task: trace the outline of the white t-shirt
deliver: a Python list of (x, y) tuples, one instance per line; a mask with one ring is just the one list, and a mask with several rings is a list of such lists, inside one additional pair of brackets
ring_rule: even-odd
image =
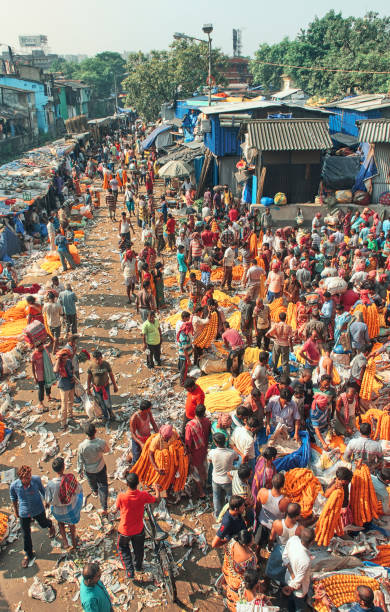
[(233, 450), (229, 448), (217, 448), (209, 450), (208, 454), (208, 458), (211, 462), (213, 466), (212, 480), (217, 484), (229, 484), (231, 481), (227, 474), (232, 469), (234, 461), (239, 458), (238, 457), (237, 453)]
[(238, 426), (233, 432), (231, 438), (231, 442), (243, 455), (247, 455), (249, 459), (255, 458), (254, 439), (251, 433), (243, 426)]
[(202, 218), (205, 219), (205, 218), (210, 216), (211, 214), (210, 208), (208, 206), (204, 206), (202, 209)]
[(223, 262), (224, 260), (224, 265), (228, 267), (232, 267), (234, 265), (234, 261), (235, 255), (233, 249), (230, 247), (228, 247), (225, 252), (224, 255)]

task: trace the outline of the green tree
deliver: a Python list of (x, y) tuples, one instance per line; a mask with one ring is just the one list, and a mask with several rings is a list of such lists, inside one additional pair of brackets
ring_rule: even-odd
[[(298, 87), (313, 95), (339, 96), (349, 92), (385, 92), (389, 90), (390, 75), (380, 74), (367, 74), (356, 72), (345, 72), (349, 70), (388, 71), (390, 64), (390, 17), (380, 17), (377, 13), (369, 12), (362, 18), (349, 17), (343, 18), (342, 14), (331, 10), (322, 18), (316, 17), (308, 26), (306, 30), (301, 30), (294, 40), (285, 39), (273, 45), (260, 45), (250, 66), (256, 84), (261, 84), (268, 88), (278, 89), (281, 85), (281, 76), (285, 71), (291, 76)], [(261, 62), (272, 62), (280, 64), (337, 69), (341, 72), (333, 72), (325, 70), (309, 70), (267, 65)]]
[(94, 57), (88, 58), (79, 63), (68, 62), (60, 59), (55, 61), (50, 68), (52, 72), (60, 71), (67, 78), (73, 78), (81, 80), (91, 87), (93, 97), (98, 98), (107, 98), (114, 92), (115, 76), (116, 76), (118, 88), (126, 71), (126, 63), (119, 53), (106, 51), (98, 54)]
[[(207, 86), (208, 68), (208, 51), (207, 44), (184, 40), (174, 41), (168, 51), (153, 51), (147, 55), (140, 52), (130, 54), (127, 63), (127, 70), (129, 74), (122, 84), (128, 94), (128, 103), (136, 108), (137, 112), (148, 121), (157, 119), (162, 103), (174, 100), (177, 96), (184, 97), (190, 96), (196, 91)], [(226, 66), (226, 58), (219, 49), (213, 49), (212, 54), (212, 75), (215, 80), (216, 84), (226, 84), (222, 72)]]

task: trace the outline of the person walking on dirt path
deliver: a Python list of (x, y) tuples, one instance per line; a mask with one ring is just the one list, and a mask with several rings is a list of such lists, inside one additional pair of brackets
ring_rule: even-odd
[(143, 337), (143, 348), (146, 353), (147, 367), (150, 369), (154, 368), (154, 359), (159, 367), (161, 364), (161, 352), (162, 336), (159, 321), (155, 315), (155, 313), (152, 309), (148, 314), (147, 320), (143, 324), (141, 329)]
[(69, 550), (69, 546), (66, 533), (66, 525), (68, 525), (72, 544), (70, 550), (76, 550), (78, 543), (78, 538), (76, 534), (76, 526), (80, 520), (80, 515), (83, 502), (83, 495), (82, 488), (73, 474), (69, 473), (65, 475), (65, 463), (63, 457), (56, 457), (52, 463), (52, 469), (58, 475), (47, 483), (45, 494), (45, 501), (47, 505), (51, 504), (51, 512), (53, 516), (57, 521), (64, 548)]
[(106, 197), (106, 204), (108, 208), (109, 212), (110, 220), (116, 222), (115, 213), (116, 215), (116, 200), (114, 196), (111, 188), (109, 188)]
[(142, 449), (146, 441), (151, 436), (152, 430), (158, 434), (158, 428), (153, 416), (151, 409), (153, 404), (148, 400), (141, 400), (139, 410), (131, 416), (129, 424), (132, 442), (132, 455), (131, 462), (133, 466), (136, 463), (141, 455)]
[(140, 311), (142, 322), (144, 322), (148, 319), (149, 311), (156, 311), (156, 302), (154, 297), (151, 291), (150, 281), (148, 279), (142, 283), (142, 290), (137, 294), (136, 299), (136, 307), (137, 315)]
[(131, 303), (131, 293), (135, 299), (136, 298), (135, 289), (136, 284), (138, 281), (137, 255), (133, 249), (127, 249), (122, 258), (121, 265), (124, 277), (126, 288), (126, 292), (128, 299), (129, 303)]
[(43, 306), (43, 313), (46, 318), (46, 321), (52, 336), (52, 353), (55, 354), (57, 350), (59, 345), (59, 341), (61, 334), (61, 318), (64, 314), (61, 304), (57, 299), (56, 294), (52, 291), (47, 292), (47, 302)]
[(76, 266), (72, 256), (69, 250), (68, 242), (65, 236), (58, 232), (57, 231), (57, 235), (55, 239), (55, 245), (57, 248), (58, 253), (64, 272), (67, 270), (67, 263), (70, 269), (74, 269)]
[(84, 473), (92, 490), (92, 495), (95, 497), (99, 496), (100, 501), (102, 508), (102, 515), (107, 517), (108, 495), (108, 491), (107, 468), (104, 459), (104, 454), (110, 452), (110, 448), (105, 440), (96, 437), (96, 426), (92, 423), (88, 423), (84, 431), (87, 437), (79, 444), (78, 449), (77, 464), (79, 476), (83, 478)]
[(121, 214), (121, 218), (119, 222), (118, 232), (120, 237), (126, 241), (130, 244), (130, 229), (133, 233), (133, 235), (135, 235), (135, 231), (130, 219), (130, 217), (127, 217), (126, 212), (123, 211)]
[(104, 420), (115, 420), (115, 416), (113, 412), (110, 391), (110, 380), (112, 384), (114, 392), (117, 393), (118, 389), (115, 378), (109, 363), (103, 359), (101, 351), (95, 350), (92, 355), (93, 358), (90, 366), (88, 370), (87, 389), (88, 394), (91, 395), (91, 390), (93, 389), (95, 398), (102, 410)]
[(160, 499), (160, 490), (157, 482), (153, 486), (155, 495), (154, 496), (145, 491), (139, 491), (138, 486), (139, 482), (138, 475), (134, 473), (128, 473), (126, 476), (126, 482), (128, 489), (126, 492), (117, 494), (116, 508), (120, 513), (120, 520), (118, 528), (118, 537), (117, 546), (120, 557), (128, 578), (134, 579), (134, 569), (133, 558), (130, 549), (130, 541), (133, 548), (135, 563), (135, 571), (142, 572), (143, 566), (144, 549), (145, 535), (143, 517), (145, 504), (157, 503)]
[(59, 301), (64, 313), (67, 334), (68, 333), (77, 334), (77, 317), (76, 304), (78, 300), (76, 294), (74, 293), (70, 284), (67, 284), (65, 290), (60, 293), (59, 297)]
[(36, 558), (32, 545), (31, 530), (31, 522), (35, 520), (41, 528), (49, 528), (49, 538), (54, 538), (55, 534), (55, 528), (51, 519), (47, 518), (42, 500), (46, 494), (40, 476), (32, 476), (31, 466), (23, 465), (17, 471), (18, 478), (10, 485), (10, 497), (13, 505), (15, 517), (19, 519), (23, 537), (23, 545), (25, 556), (22, 561), (22, 567), (25, 568), (32, 566)]

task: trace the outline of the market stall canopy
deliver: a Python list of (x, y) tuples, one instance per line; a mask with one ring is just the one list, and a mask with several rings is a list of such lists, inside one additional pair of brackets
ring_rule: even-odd
[(142, 150), (145, 150), (151, 147), (155, 141), (158, 135), (162, 133), (171, 129), (172, 128), (172, 124), (168, 123), (170, 124), (166, 124), (160, 125), (153, 130), (144, 140), (141, 144)]
[(189, 176), (193, 171), (190, 165), (184, 162), (178, 160), (176, 161), (169, 161), (163, 166), (159, 169), (159, 177), (166, 178), (171, 178)]
[(266, 119), (264, 120), (254, 120), (247, 123), (248, 142), (248, 146), (254, 146), (260, 151), (298, 151), (321, 150), (329, 149), (333, 146), (328, 129), (328, 119), (276, 119), (274, 120)]
[(188, 163), (194, 160), (195, 158), (204, 154), (205, 148), (204, 144), (201, 142), (193, 141), (188, 143), (176, 144), (169, 147), (163, 147), (163, 149), (167, 154), (159, 158), (158, 160), (161, 165), (163, 165), (170, 161), (179, 160)]

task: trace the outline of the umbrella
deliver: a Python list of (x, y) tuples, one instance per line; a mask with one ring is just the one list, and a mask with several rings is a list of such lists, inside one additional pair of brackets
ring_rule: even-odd
[(189, 176), (193, 171), (192, 167), (188, 164), (184, 162), (177, 160), (178, 161), (171, 160), (162, 166), (158, 171), (159, 177), (165, 178), (169, 178)]

